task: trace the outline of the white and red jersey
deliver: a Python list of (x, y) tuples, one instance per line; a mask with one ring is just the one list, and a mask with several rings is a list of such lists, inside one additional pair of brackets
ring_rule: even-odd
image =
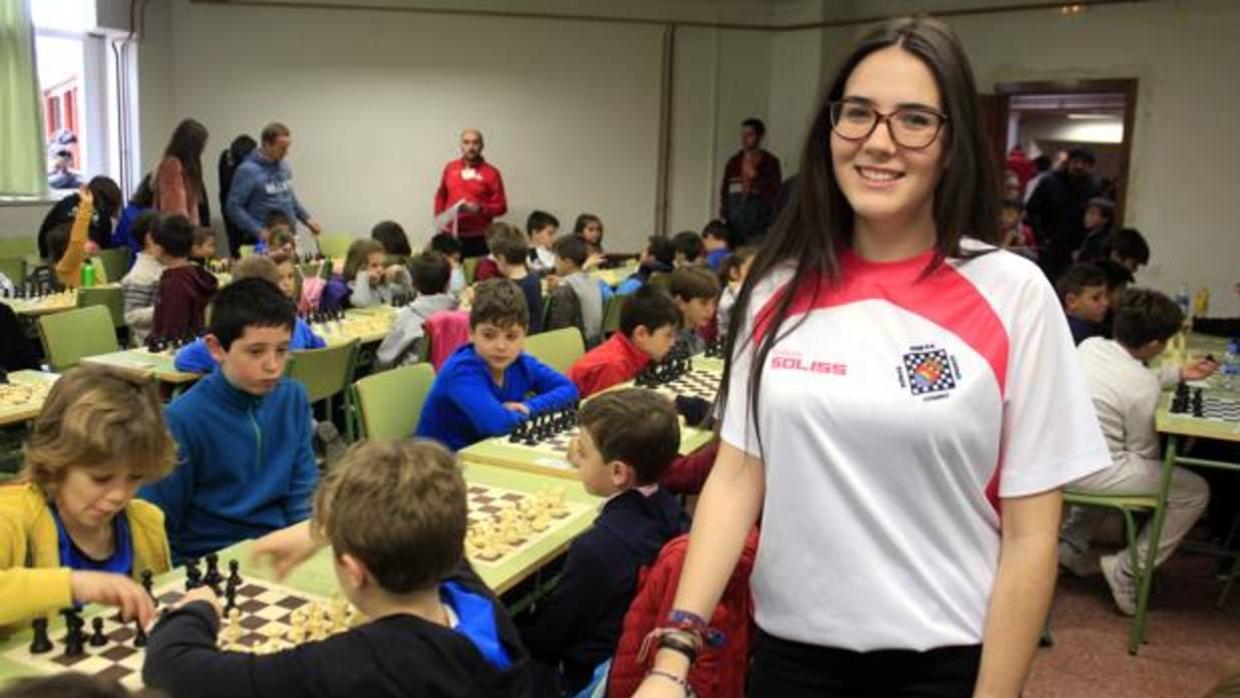
[(802, 277), (791, 285), (789, 269), (775, 272), (757, 284), (740, 337), (758, 339), (770, 330), (774, 306), (785, 293), (795, 293), (791, 310), (762, 372), (757, 421), (761, 428), (761, 449), (755, 436), (747, 389), (756, 340), (737, 345), (722, 428), (724, 441), (764, 460), (766, 483), (761, 540), (752, 583), (759, 627), (779, 638), (858, 651), (929, 648), (980, 643), (1000, 553), (1001, 499), (1046, 492), (1111, 464), (1064, 316), (1053, 290), (1035, 265), (1011, 253), (994, 251), (968, 261), (950, 260), (924, 276), (932, 253), (893, 263), (869, 263), (850, 251), (841, 256), (842, 280), (833, 286)]

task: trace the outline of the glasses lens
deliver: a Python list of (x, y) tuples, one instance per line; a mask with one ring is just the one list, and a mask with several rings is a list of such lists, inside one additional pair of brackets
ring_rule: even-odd
[(831, 112), (833, 127), (837, 134), (846, 139), (864, 139), (872, 132), (877, 119), (877, 114), (872, 108), (860, 104), (845, 102), (833, 104)]
[(941, 126), (943, 119), (938, 114), (922, 110), (910, 109), (898, 111), (892, 115), (890, 122), (895, 140), (901, 145), (908, 148), (924, 148), (933, 142)]

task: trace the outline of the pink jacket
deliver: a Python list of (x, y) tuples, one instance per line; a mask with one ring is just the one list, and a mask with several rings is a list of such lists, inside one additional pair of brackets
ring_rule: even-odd
[(182, 214), (195, 226), (203, 225), (199, 215), (199, 207), (201, 200), (201, 188), (187, 179), (182, 162), (176, 157), (168, 156), (161, 161), (156, 173), (155, 201), (154, 208), (164, 214)]
[(460, 347), (470, 342), (469, 312), (463, 311), (440, 311), (430, 316), (423, 324), (425, 339), (429, 348), (428, 358), (438, 373), (444, 362)]

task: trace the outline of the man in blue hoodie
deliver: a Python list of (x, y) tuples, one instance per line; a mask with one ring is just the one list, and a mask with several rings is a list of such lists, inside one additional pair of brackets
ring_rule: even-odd
[(265, 241), (268, 232), (263, 225), (272, 211), (282, 211), (289, 221), (302, 221), (316, 237), (321, 233), (321, 226), (299, 202), (293, 190), (291, 169), (285, 159), (291, 144), (291, 136), (288, 127), (280, 123), (271, 123), (262, 130), (261, 146), (250, 154), (235, 171), (227, 201), (225, 213), (227, 219), (242, 230), (248, 242)]
[(164, 510), (167, 533), (176, 564), (302, 521), (310, 515), (312, 494), (319, 478), (312, 445), (313, 427), (307, 393), (299, 383), (284, 376), (295, 317), (295, 306), (265, 279), (249, 278), (228, 285), (215, 298), (206, 343), (220, 370), (208, 375), (166, 409), (167, 422), (178, 445), (178, 463), (170, 476), (141, 489), (140, 496)]

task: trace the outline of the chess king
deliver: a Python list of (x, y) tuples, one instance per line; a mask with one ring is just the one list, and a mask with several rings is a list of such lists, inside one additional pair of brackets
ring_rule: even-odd
[(146, 590), (135, 581), (146, 569), (158, 574), (169, 569), (171, 561), (161, 511), (133, 497), (138, 486), (161, 477), (171, 470), (176, 449), (164, 422), (161, 399), (151, 384), (102, 367), (80, 367), (64, 375), (53, 387), (25, 445), (24, 466), (16, 485), (0, 489), (0, 594), (7, 600), (0, 607), (0, 632), (7, 634), (36, 618), (53, 616), (65, 608), (96, 602), (119, 608), (123, 617), (148, 623), (154, 618), (154, 607)]

